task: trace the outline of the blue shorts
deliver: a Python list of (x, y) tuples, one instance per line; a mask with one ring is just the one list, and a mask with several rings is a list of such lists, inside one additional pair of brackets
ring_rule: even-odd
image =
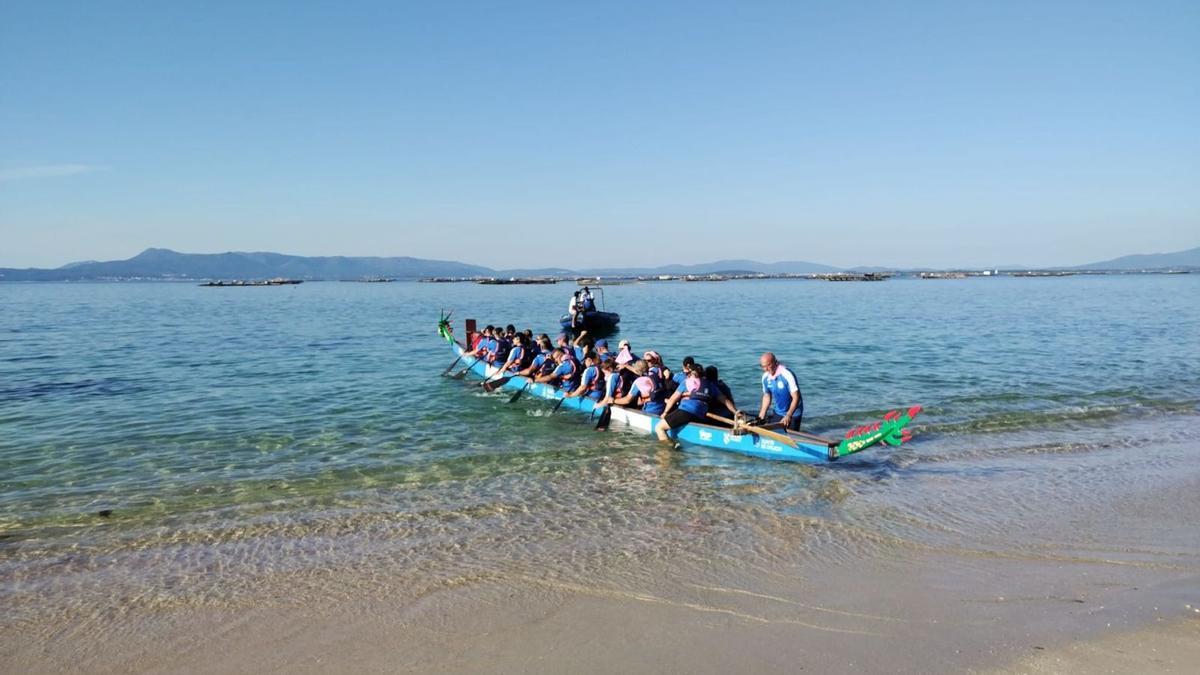
[[(803, 408), (797, 408), (791, 419), (790, 423), (787, 427), (787, 429), (799, 432), (803, 414)], [(768, 414), (766, 421), (767, 424), (782, 422), (784, 416), (772, 410)]]

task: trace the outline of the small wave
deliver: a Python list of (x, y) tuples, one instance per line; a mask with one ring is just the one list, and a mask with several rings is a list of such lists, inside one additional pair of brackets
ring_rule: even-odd
[(133, 393), (143, 390), (141, 386), (119, 378), (103, 378), (61, 382), (45, 382), (0, 389), (0, 402), (24, 400), (59, 395), (96, 395), (103, 396)]

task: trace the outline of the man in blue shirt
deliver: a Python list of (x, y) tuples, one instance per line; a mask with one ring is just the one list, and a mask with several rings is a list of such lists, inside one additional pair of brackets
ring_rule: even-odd
[(760, 366), (763, 370), (762, 383), (763, 394), (759, 413), (759, 417), (769, 424), (777, 423), (786, 429), (799, 431), (803, 414), (803, 400), (795, 375), (789, 368), (778, 362), (775, 355), (769, 351), (760, 356)]

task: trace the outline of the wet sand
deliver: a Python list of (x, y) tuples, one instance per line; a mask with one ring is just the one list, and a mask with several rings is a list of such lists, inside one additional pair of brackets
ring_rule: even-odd
[(286, 596), (259, 606), (100, 612), (91, 616), (20, 623), (0, 637), (0, 662), (5, 672), (440, 672), (444, 673), (607, 672), (898, 672), (902, 673), (1009, 672), (1165, 672), (1196, 661), (1198, 621), (1186, 619), (1200, 603), (1200, 579), (1192, 574), (1097, 562), (918, 557), (822, 570), (811, 564), (773, 569), (676, 569), (660, 565), (584, 583), (546, 569), (459, 580), (412, 598), (373, 591), (290, 602)]
[(1151, 675), (1181, 673), (1194, 673), (1200, 670), (1200, 617), (1159, 624), (1137, 631), (1109, 635), (1093, 640), (1070, 643), (1051, 650), (1042, 651), (1007, 667), (999, 672), (1036, 674), (1079, 673), (1105, 674), (1110, 673)]

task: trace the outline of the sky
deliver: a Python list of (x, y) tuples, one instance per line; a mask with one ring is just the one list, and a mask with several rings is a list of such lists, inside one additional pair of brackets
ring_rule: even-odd
[(55, 267), (72, 261), (125, 259), (150, 246), (189, 252), (270, 251), (301, 255), (402, 255), (467, 262), (496, 268), (641, 266), (735, 258), (906, 267), (1080, 264), (1130, 254), (1174, 251), (1200, 246), (1200, 2), (592, 2), (78, 2), (0, 0), (0, 267)]

